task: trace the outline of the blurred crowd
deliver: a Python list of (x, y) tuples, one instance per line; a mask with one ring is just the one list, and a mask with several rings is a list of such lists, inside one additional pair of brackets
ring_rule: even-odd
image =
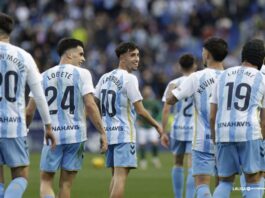
[(101, 75), (117, 66), (117, 61), (114, 50), (118, 43), (130, 40), (134, 41), (141, 47), (141, 62), (138, 74), (141, 87), (146, 84), (152, 86), (157, 97), (161, 97), (167, 83), (180, 74), (177, 65), (178, 56), (185, 52), (192, 52), (197, 59), (198, 65), (202, 69), (201, 58), (201, 50), (203, 41), (210, 36), (219, 36), (225, 39), (229, 44), (230, 54), (225, 61), (225, 68), (240, 64), (240, 49), (246, 40), (255, 37), (265, 39), (265, 0), (259, 0), (144, 0), (22, 0), (0, 0), (0, 10), (14, 17), (16, 22), (16, 27), (12, 35), (11, 42), (20, 46), (31, 53), (37, 62), (40, 72), (58, 63), (59, 58), (56, 52), (56, 45), (61, 37), (70, 36), (82, 40), (86, 46), (85, 51), (86, 62), (84, 66), (90, 70), (96, 83)]

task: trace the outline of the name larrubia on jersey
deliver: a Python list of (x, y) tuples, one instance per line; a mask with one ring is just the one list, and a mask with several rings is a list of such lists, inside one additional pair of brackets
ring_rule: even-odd
[(4, 123), (5, 122), (21, 122), (21, 120), (22, 122), (21, 117), (8, 117), (4, 116), (6, 117), (0, 117), (0, 122)]
[(124, 127), (122, 126), (113, 126), (109, 127), (104, 127), (106, 131), (124, 131)]
[(79, 130), (80, 129), (79, 125), (65, 125), (63, 126), (52, 126), (52, 130), (55, 131), (60, 131), (75, 130)]
[(219, 128), (228, 127), (250, 127), (251, 125), (251, 123), (247, 121), (235, 121), (231, 122), (222, 122), (217, 124), (218, 129)]

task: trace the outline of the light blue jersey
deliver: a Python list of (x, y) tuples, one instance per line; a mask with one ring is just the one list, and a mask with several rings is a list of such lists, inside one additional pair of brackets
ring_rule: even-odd
[(31, 55), (22, 49), (12, 45), (8, 43), (0, 42), (0, 138), (10, 138), (23, 137), (27, 135), (25, 116), (25, 89), (26, 83), (32, 85), (41, 81), (41, 76), (38, 71), (36, 64)]
[(94, 89), (90, 72), (86, 69), (75, 66), (68, 64), (64, 64), (56, 66), (49, 69), (42, 74), (43, 79), (42, 83), (46, 98), (49, 106), (49, 110), (52, 122), (52, 130), (56, 138), (57, 144), (66, 144), (82, 142), (87, 139), (86, 124), (86, 119), (85, 108), (83, 100), (83, 96), (90, 93), (94, 93)]
[(213, 92), (213, 96), (210, 102), (217, 104), (216, 125), (216, 142), (241, 142), (253, 140), (262, 139), (261, 129), (260, 124), (260, 109), (265, 107), (265, 103), (264, 99), (265, 95), (265, 79), (261, 72), (254, 68), (248, 67), (238, 66), (227, 69), (223, 74), (221, 74), (217, 82), (216, 87)]
[(177, 99), (181, 100), (188, 97), (193, 97), (195, 109), (194, 114), (194, 125), (193, 146), (193, 150), (210, 153), (214, 153), (214, 148), (210, 133), (210, 126), (209, 122), (210, 110), (210, 100), (212, 88), (217, 78), (222, 72), (221, 70), (217, 70), (209, 68), (192, 73), (189, 77), (182, 82), (180, 86), (173, 90), (172, 92)]
[[(193, 103), (193, 97), (189, 97), (182, 100), (181, 100), (174, 105), (174, 120), (173, 124), (171, 128), (171, 132), (170, 134), (171, 138), (182, 141), (192, 141), (193, 133), (194, 118), (193, 115), (194, 108)], [(170, 81), (164, 93), (162, 100), (164, 102), (166, 102), (166, 95), (168, 88), (170, 84), (174, 84), (178, 87), (187, 77), (188, 76), (183, 76), (174, 80)]]
[(133, 75), (122, 69), (116, 69), (112, 71), (103, 75), (100, 79), (96, 87), (95, 95), (100, 101), (101, 112), (102, 116), (103, 124), (105, 128), (107, 136), (108, 144), (129, 143), (135, 143), (136, 139), (136, 132), (134, 124), (135, 123), (136, 113), (134, 109), (133, 103), (142, 100), (142, 97), (139, 90), (137, 78)]

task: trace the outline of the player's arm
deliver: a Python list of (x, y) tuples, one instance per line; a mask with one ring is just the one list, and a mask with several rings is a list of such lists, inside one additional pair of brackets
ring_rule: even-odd
[(107, 145), (107, 141), (105, 129), (104, 129), (100, 114), (100, 112), (96, 103), (94, 99), (94, 97), (92, 93), (89, 93), (83, 96), (84, 102), (86, 109), (87, 114), (89, 118), (92, 122), (93, 124), (99, 132), (100, 134), (102, 143), (101, 148), (101, 152), (105, 152), (106, 151), (108, 146)]
[(165, 102), (163, 107), (162, 114), (162, 127), (164, 132), (166, 132), (166, 128), (168, 121), (168, 119), (171, 107), (173, 106)]
[(265, 108), (261, 108), (260, 116), (261, 124), (261, 130), (263, 138), (264, 140), (265, 138)]
[(169, 143), (169, 141), (166, 133), (164, 133), (162, 128), (159, 124), (149, 113), (144, 107), (142, 101), (140, 100), (133, 103), (135, 109), (138, 115), (142, 117), (144, 119), (151, 125), (156, 128), (156, 129), (160, 136), (162, 145), (166, 147), (168, 147)]
[(187, 78), (178, 86), (174, 84), (173, 83), (168, 86), (168, 90), (166, 94), (166, 103), (170, 105), (173, 105), (180, 100), (187, 98), (193, 95), (193, 94), (196, 90), (197, 85), (196, 81), (197, 82), (195, 73), (193, 73)]
[(100, 114), (101, 116), (102, 114), (100, 106), (100, 100), (96, 97), (94, 95), (94, 100), (99, 110)]
[(215, 143), (215, 139), (216, 135), (215, 130), (215, 124), (217, 109), (217, 104), (211, 103), (210, 108), (210, 122), (211, 136), (211, 140), (212, 138), (214, 143)]
[(174, 96), (172, 92), (175, 88), (176, 90), (176, 85), (174, 84), (170, 84), (168, 87), (168, 89), (166, 95), (166, 103), (169, 105), (174, 105), (178, 100), (175, 96), (175, 94)]
[[(36, 105), (41, 116), (42, 120), (45, 125), (45, 136), (47, 144), (51, 139), (51, 146), (54, 148), (56, 145), (56, 141), (54, 136), (52, 132), (51, 122), (51, 118), (50, 118), (48, 106), (41, 84), (41, 82), (38, 82), (34, 84), (29, 84), (30, 90), (31, 90), (34, 97), (34, 102), (35, 100)], [(30, 114), (29, 112), (28, 114)]]
[(35, 102), (42, 119), (42, 120), (45, 125), (45, 136), (47, 144), (49, 141), (47, 140), (51, 140), (51, 145), (53, 149), (56, 145), (56, 141), (54, 136), (52, 132), (51, 122), (51, 118), (50, 118), (48, 106), (41, 84), (41, 76), (39, 72), (36, 64), (34, 60), (30, 54), (29, 54), (27, 58), (28, 71), (27, 74), (27, 82), (34, 97)]
[(211, 134), (211, 138), (213, 141), (214, 144), (216, 140), (215, 137), (216, 139), (215, 123), (216, 125), (216, 116), (218, 108), (218, 91), (217, 93), (218, 87), (218, 82), (219, 84), (218, 80), (213, 86), (211, 91), (210, 104), (210, 124)]
[(26, 125), (28, 129), (33, 119), (35, 112), (36, 108), (36, 104), (33, 98), (31, 96), (28, 103), (28, 104), (26, 108)]

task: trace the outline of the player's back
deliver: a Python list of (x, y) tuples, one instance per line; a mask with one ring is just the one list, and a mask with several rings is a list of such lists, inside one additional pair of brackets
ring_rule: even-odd
[(93, 86), (91, 76), (88, 70), (81, 68), (68, 64), (61, 64), (49, 69), (43, 73), (43, 82), (42, 82), (45, 94), (47, 100), (52, 121), (52, 128), (54, 133), (57, 140), (57, 144), (63, 144), (81, 142), (86, 140), (86, 124), (85, 109), (83, 99), (84, 94), (89, 93), (89, 90), (93, 93)]
[[(193, 99), (194, 98), (190, 97), (184, 99), (177, 102), (174, 106), (174, 120), (173, 124), (171, 128), (171, 134), (170, 134), (172, 138), (183, 141), (192, 141), (194, 120), (193, 112), (194, 110)], [(166, 102), (166, 95), (168, 88), (170, 84), (174, 84), (178, 87), (187, 77), (188, 76), (183, 76), (169, 82), (162, 99), (163, 102)]]
[(0, 137), (21, 137), (26, 136), (25, 111), (25, 87), (26, 83), (33, 84), (40, 81), (40, 77), (37, 71), (37, 67), (31, 55), (22, 49), (8, 43), (0, 42)]
[[(222, 72), (222, 70), (218, 70), (207, 68), (206, 69), (196, 72), (190, 75), (193, 81), (194, 92), (193, 96), (194, 100), (195, 112), (194, 134), (193, 149), (204, 152), (213, 153), (214, 150), (210, 134), (210, 126), (209, 122), (210, 116), (210, 100), (212, 89), (217, 78)], [(183, 84), (186, 82), (184, 80)]]
[(105, 129), (107, 133), (108, 143), (113, 144), (129, 142), (135, 142), (135, 130), (134, 123), (136, 116), (134, 109), (133, 103), (139, 100), (142, 100), (142, 98), (138, 88), (138, 81), (136, 77), (125, 70), (120, 69), (116, 69), (112, 71), (103, 75), (100, 80), (96, 88), (95, 96), (100, 100), (100, 105), (103, 122)]
[(216, 93), (216, 97), (218, 108), (216, 119), (217, 135), (216, 141), (227, 142), (234, 142), (261, 139), (261, 132), (259, 120), (259, 113), (265, 93), (265, 84), (264, 77), (261, 72), (254, 68), (248, 67), (238, 66), (227, 69), (224, 73), (220, 75), (217, 85)]

